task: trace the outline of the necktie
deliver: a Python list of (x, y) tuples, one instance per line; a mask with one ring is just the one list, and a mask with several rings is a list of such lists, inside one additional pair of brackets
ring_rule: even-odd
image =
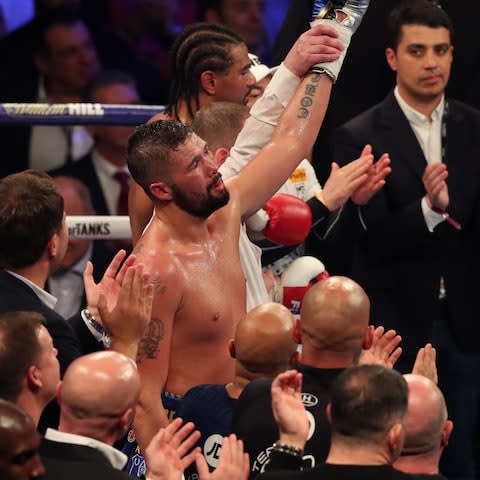
[(128, 215), (128, 202), (129, 182), (130, 176), (127, 172), (123, 171), (118, 171), (114, 174), (114, 178), (119, 182), (120, 186), (120, 192), (117, 203), (117, 215)]

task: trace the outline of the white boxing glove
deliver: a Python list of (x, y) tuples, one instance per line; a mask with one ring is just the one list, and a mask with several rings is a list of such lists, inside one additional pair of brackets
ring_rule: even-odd
[(298, 258), (292, 262), (283, 275), (281, 280), (280, 299), (278, 300), (294, 314), (298, 315), (300, 312), (301, 304), (304, 296), (311, 286), (321, 280), (329, 276), (322, 262), (316, 258), (311, 256), (304, 256)]

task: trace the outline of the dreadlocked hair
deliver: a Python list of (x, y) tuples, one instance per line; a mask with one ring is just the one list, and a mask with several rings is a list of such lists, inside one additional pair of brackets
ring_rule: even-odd
[(178, 118), (178, 103), (182, 98), (186, 101), (189, 114), (193, 116), (199, 108), (200, 77), (203, 72), (209, 70), (220, 73), (226, 73), (233, 63), (231, 48), (244, 42), (239, 35), (223, 25), (205, 22), (199, 22), (186, 27), (174, 43), (170, 53), (170, 67), (172, 74), (172, 81), (169, 102), (166, 108), (166, 113)]

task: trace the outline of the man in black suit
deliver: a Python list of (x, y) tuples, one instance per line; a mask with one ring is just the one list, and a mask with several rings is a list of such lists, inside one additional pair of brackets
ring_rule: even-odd
[[(25, 66), (19, 70), (11, 69), (3, 69), (0, 79), (0, 99), (4, 102), (21, 102), (62, 103), (79, 102), (89, 81), (99, 71), (99, 60), (89, 30), (83, 21), (74, 13), (61, 9), (39, 19), (34, 28), (34, 51), (25, 61)], [(3, 126), (0, 131), (3, 159), (0, 165), (0, 177), (29, 168), (47, 171), (79, 158), (89, 151), (94, 142), (83, 127), (77, 126), (72, 127), (35, 125), (37, 126)], [(22, 56), (22, 49), (18, 55)]]
[[(135, 129), (130, 126), (116, 126), (100, 125), (86, 127), (94, 140), (94, 147), (92, 151), (77, 161), (64, 166), (51, 172), (52, 176), (63, 175), (72, 176), (83, 182), (89, 188), (95, 212), (99, 215), (127, 215), (127, 211), (121, 211), (127, 205), (128, 187), (130, 177), (126, 163), (128, 139)], [(83, 98), (85, 102), (112, 104), (120, 104), (131, 105), (140, 103), (140, 98), (136, 87), (134, 78), (125, 72), (110, 70), (105, 70), (93, 78)], [(122, 194), (124, 198), (124, 205), (122, 205)]]
[(57, 390), (57, 396), (60, 406), (60, 421), (58, 430), (48, 429), (43, 440), (40, 451), (46, 470), (45, 479), (82, 479), (90, 477), (108, 479), (129, 479), (129, 475), (121, 471), (126, 461), (126, 456), (114, 448), (113, 444), (125, 434), (133, 418), (140, 389), (140, 381), (135, 364), (128, 358), (115, 352), (98, 352), (81, 357), (71, 364)]
[[(113, 312), (119, 298), (120, 286), (127, 270), (134, 258), (127, 260), (117, 274), (117, 270), (125, 255), (125, 251), (119, 252), (112, 261), (99, 284), (95, 284), (92, 277), (92, 266), (89, 267), (85, 285), (89, 308), (80, 312), (68, 322), (52, 309), (57, 299), (45, 290), (46, 279), (60, 264), (66, 252), (68, 241), (68, 233), (64, 217), (64, 204), (63, 199), (56, 190), (55, 184), (47, 174), (34, 171), (26, 171), (0, 179), (0, 312), (31, 311), (40, 313), (46, 318), (46, 327), (58, 352), (58, 357), (62, 375), (71, 362), (101, 340), (107, 331), (93, 318), (99, 315), (97, 307), (100, 292), (108, 298), (108, 308)], [(56, 425), (58, 413), (52, 406), (52, 410), (47, 409), (40, 424), (41, 431), (49, 425)]]
[[(75, 315), (82, 309), (87, 307), (87, 302), (83, 279), (83, 273), (89, 260), (95, 265), (94, 278), (96, 282), (100, 282), (102, 276), (113, 256), (112, 252), (106, 248), (103, 241), (69, 237), (66, 254), (61, 261), (58, 269), (49, 276), (47, 282), (47, 290), (57, 298), (57, 302), (54, 308), (60, 315), (67, 319)], [(64, 200), (64, 209), (66, 215), (82, 216), (95, 215), (88, 188), (80, 181), (71, 177), (60, 176), (52, 178)]]
[[(354, 245), (352, 275), (366, 290), (372, 304), (371, 320), (402, 332), (404, 349), (402, 370), (409, 371), (416, 349), (432, 340), (439, 352), (439, 378), (455, 428), (445, 455), (450, 459), (443, 470), (451, 478), (473, 478), (472, 434), (479, 397), (479, 369), (480, 361), (477, 338), (480, 332), (476, 299), (480, 285), (478, 274), (480, 264), (477, 247), (480, 236), (480, 141), (480, 112), (444, 96), (452, 62), (451, 23), (445, 11), (427, 0), (408, 2), (392, 12), (389, 22), (387, 61), (396, 75), (396, 88), (385, 100), (341, 127), (336, 134), (336, 158), (343, 165), (367, 143), (371, 143), (375, 155), (386, 152), (390, 154), (392, 171), (384, 188), (366, 205), (352, 205), (344, 212), (342, 223), (357, 230), (359, 241)], [(339, 227), (337, 234), (346, 232)]]

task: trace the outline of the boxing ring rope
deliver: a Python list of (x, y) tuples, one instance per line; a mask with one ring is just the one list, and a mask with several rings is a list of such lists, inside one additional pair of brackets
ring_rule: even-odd
[[(153, 115), (164, 112), (165, 106), (126, 105), (91, 103), (48, 104), (44, 103), (0, 103), (0, 125), (101, 125), (134, 126), (147, 122)], [(89, 239), (131, 239), (129, 216), (99, 216), (67, 216), (66, 221), (70, 238)]]
[(106, 125), (138, 125), (144, 123), (157, 113), (164, 111), (165, 106), (126, 105), (91, 103), (74, 103), (58, 104), (36, 103), (0, 103), (0, 125)]
[(66, 216), (66, 222), (70, 239), (131, 239), (131, 230), (128, 216), (105, 216), (95, 215), (93, 216)]

